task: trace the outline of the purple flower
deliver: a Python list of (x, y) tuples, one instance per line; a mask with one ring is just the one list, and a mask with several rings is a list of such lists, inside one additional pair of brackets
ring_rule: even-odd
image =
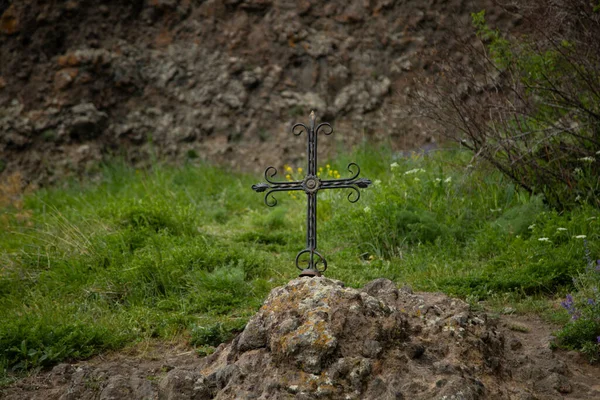
[(597, 341), (600, 345), (600, 336), (597, 337)]
[(589, 305), (593, 305), (592, 306), (596, 303), (595, 302), (594, 300), (590, 298), (590, 299), (587, 300), (587, 304)]
[[(567, 310), (569, 314), (575, 317), (576, 309), (574, 305), (574, 301), (572, 296), (571, 294), (567, 294), (566, 296), (566, 300), (562, 302), (561, 301), (561, 306)], [(572, 318), (575, 319), (577, 318)]]
[(596, 265), (595, 270), (596, 272), (600, 272), (600, 260), (596, 260)]

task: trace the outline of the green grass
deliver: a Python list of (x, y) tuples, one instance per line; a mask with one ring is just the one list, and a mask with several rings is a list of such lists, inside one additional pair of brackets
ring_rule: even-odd
[[(4, 202), (0, 217), (0, 375), (53, 365), (63, 360), (78, 359), (150, 338), (186, 340), (203, 354), (242, 329), (247, 319), (257, 311), (270, 289), (298, 276), (292, 260), (305, 243), (305, 199), (278, 192), (276, 208), (265, 207), (262, 196), (249, 188), (262, 177), (237, 174), (203, 164), (188, 165), (177, 169), (158, 165), (145, 172), (115, 164), (105, 169), (100, 183), (40, 190), (23, 196), (22, 200)], [(573, 288), (572, 277), (585, 269), (585, 252), (581, 235), (586, 235), (592, 255), (599, 254), (599, 210), (584, 206), (562, 215), (548, 209), (539, 198), (525, 194), (496, 172), (469, 165), (469, 156), (456, 150), (396, 159), (384, 151), (365, 149), (329, 162), (344, 177), (345, 165), (352, 160), (361, 165), (362, 175), (375, 181), (355, 205), (346, 201), (347, 191), (326, 191), (319, 193), (319, 248), (329, 261), (327, 276), (357, 287), (382, 276), (418, 290), (441, 291), (476, 302), (485, 300), (498, 306), (512, 304), (518, 312), (549, 312), (564, 319), (565, 313), (552, 309), (557, 299)]]

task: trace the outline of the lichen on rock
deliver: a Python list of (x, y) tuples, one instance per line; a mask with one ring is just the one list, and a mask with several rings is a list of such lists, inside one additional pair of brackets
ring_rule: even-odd
[[(500, 365), (504, 355), (504, 339), (484, 316), (473, 314), (466, 303), (440, 294), (415, 294), (409, 289), (399, 290), (394, 283), (386, 279), (379, 279), (368, 284), (361, 290), (345, 287), (342, 282), (322, 277), (296, 279), (284, 286), (273, 289), (257, 314), (250, 320), (245, 329), (234, 341), (204, 360), (198, 379), (213, 383), (202, 388), (211, 388), (210, 398), (222, 399), (235, 398), (330, 398), (334, 399), (393, 398), (429, 399), (434, 398), (474, 399), (500, 393), (502, 380), (507, 377)], [(161, 387), (171, 387), (168, 382), (174, 373), (166, 377)], [(236, 373), (229, 373), (233, 367)]]

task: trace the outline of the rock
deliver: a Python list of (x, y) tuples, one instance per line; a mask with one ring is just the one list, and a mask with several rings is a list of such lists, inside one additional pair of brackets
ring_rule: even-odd
[(20, 23), (15, 6), (12, 3), (3, 13), (0, 17), (0, 32), (8, 35), (12, 35), (18, 33), (20, 29)]
[(193, 371), (178, 369), (172, 369), (161, 381), (159, 387), (159, 398), (167, 400), (186, 400), (190, 399), (203, 400), (213, 398), (212, 391), (207, 384), (205, 378)]
[(73, 107), (71, 110), (72, 118), (64, 122), (71, 137), (82, 140), (91, 139), (101, 134), (104, 129), (105, 129), (108, 117), (106, 113), (100, 111), (91, 103), (84, 103)]
[(345, 114), (353, 111), (359, 115), (373, 110), (382, 102), (384, 97), (389, 93), (391, 82), (389, 78), (385, 77), (375, 80), (354, 82), (343, 88), (339, 94), (335, 98), (332, 112), (335, 114)]
[[(487, 349), (482, 346), (483, 338), (488, 342), (499, 335), (490, 332), (491, 326), (465, 324), (463, 338), (439, 331), (437, 320), (451, 321), (456, 314), (463, 315), (468, 309), (468, 304), (439, 295), (424, 297), (404, 291), (400, 292), (392, 281), (381, 279), (368, 283), (361, 291), (346, 287), (338, 281), (320, 277), (297, 279), (272, 291), (257, 314), (251, 319), (242, 333), (231, 343), (218, 349), (204, 365), (198, 378), (203, 382), (202, 386), (216, 398), (286, 398), (290, 395), (300, 398), (419, 398), (453, 398), (475, 399), (494, 391), (494, 384), (489, 389), (481, 382), (504, 378), (494, 374), (494, 369), (485, 367), (487, 358), (504, 358), (504, 350), (496, 346)], [(177, 398), (176, 390), (190, 397), (195, 377), (175, 368), (161, 383), (162, 396), (166, 399)], [(411, 317), (418, 308), (428, 310), (418, 318)], [(483, 366), (476, 370), (471, 365)]]
[(54, 81), (54, 85), (57, 90), (63, 90), (69, 87), (74, 80), (77, 76), (80, 71), (76, 68), (65, 68), (60, 70), (55, 74)]
[[(281, 140), (264, 140), (264, 132), (282, 132), (290, 122), (303, 122), (312, 108), (321, 122), (335, 122), (344, 136), (334, 136), (319, 146), (329, 157), (342, 141), (349, 148), (363, 141), (365, 132), (374, 140), (398, 137), (397, 104), (405, 105), (406, 90), (414, 87), (414, 75), (439, 78), (432, 66), (444, 51), (461, 56), (449, 34), (456, 26), (447, 15), (469, 20), (469, 13), (459, 0), (429, 3), (412, 0), (404, 2), (381, 0), (367, 2), (362, 0), (321, 2), (307, 1), (238, 0), (218, 1), (154, 0), (98, 5), (92, 2), (68, 0), (60, 2), (0, 2), (0, 76), (0, 113), (9, 123), (0, 123), (0, 137), (12, 132), (31, 138), (31, 145), (5, 147), (8, 169), (15, 169), (40, 184), (46, 182), (45, 167), (71, 157), (57, 147), (78, 139), (82, 129), (85, 140), (98, 142), (92, 148), (99, 160), (117, 148), (124, 148), (129, 162), (143, 166), (151, 142), (158, 158), (179, 163), (193, 146), (200, 158), (246, 170), (256, 170), (260, 164), (247, 154), (268, 154), (272, 163), (288, 162), (289, 155), (304, 152), (304, 143), (288, 136)], [(30, 135), (26, 113), (53, 107), (60, 112), (35, 123), (56, 131), (57, 140), (45, 141), (42, 135)], [(81, 103), (90, 103), (107, 115), (96, 121), (75, 121), (68, 108)], [(402, 121), (403, 145), (414, 147), (422, 145), (424, 126)], [(480, 0), (479, 9), (487, 8), (489, 23), (501, 29), (510, 19), (488, 0)], [(9, 103), (15, 98), (24, 105), (24, 113), (11, 113)], [(44, 163), (35, 162), (33, 153), (44, 147)], [(76, 165), (67, 170), (77, 174), (90, 166)], [(146, 112), (150, 108), (159, 110), (158, 115)], [(57, 170), (51, 179), (61, 178)], [(168, 114), (169, 125), (162, 116)]]

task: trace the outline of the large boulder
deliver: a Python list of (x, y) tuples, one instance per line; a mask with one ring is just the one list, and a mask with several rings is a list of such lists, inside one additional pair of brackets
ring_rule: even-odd
[(175, 369), (165, 376), (160, 385), (162, 399), (179, 399), (184, 392), (185, 398), (248, 399), (320, 398), (335, 399), (477, 399), (503, 395), (502, 381), (509, 377), (503, 367), (505, 338), (485, 316), (472, 313), (465, 302), (439, 294), (414, 294), (408, 289), (398, 289), (393, 282), (383, 279), (373, 281), (361, 290), (345, 287), (342, 282), (321, 277), (312, 279), (300, 278), (273, 290), (258, 313), (250, 320), (245, 329), (232, 343), (220, 347), (216, 353), (204, 360), (193, 379), (182, 379), (182, 370)]

